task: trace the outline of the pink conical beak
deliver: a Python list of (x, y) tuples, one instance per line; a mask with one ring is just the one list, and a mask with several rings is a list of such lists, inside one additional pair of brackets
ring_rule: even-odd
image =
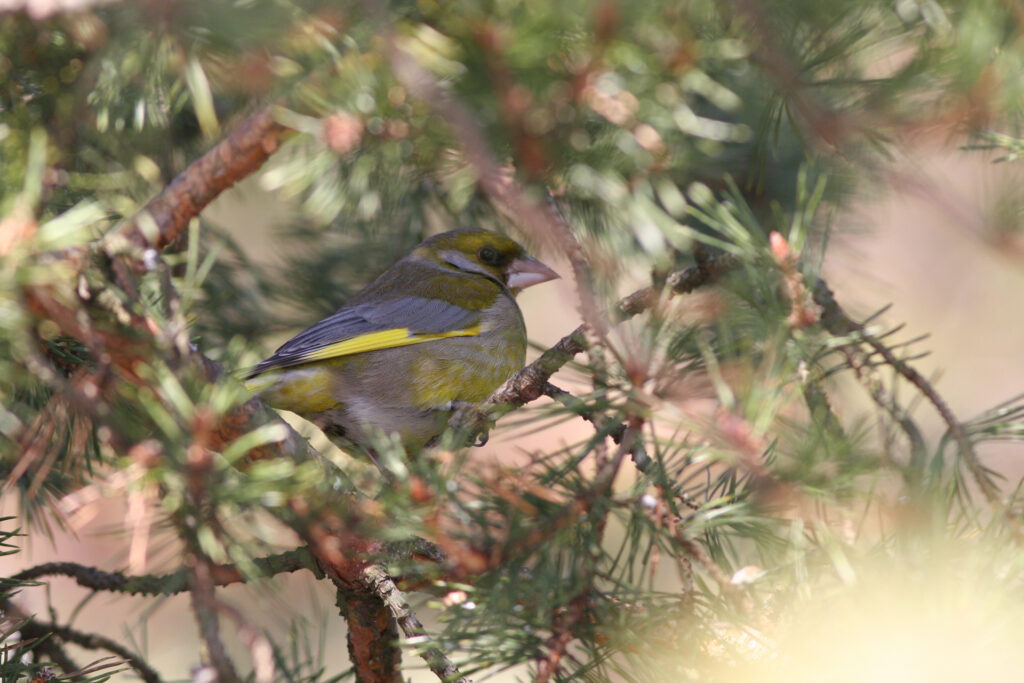
[(524, 255), (518, 258), (511, 263), (506, 271), (508, 276), (507, 284), (510, 289), (518, 291), (537, 284), (559, 278), (558, 274), (543, 263), (528, 255)]

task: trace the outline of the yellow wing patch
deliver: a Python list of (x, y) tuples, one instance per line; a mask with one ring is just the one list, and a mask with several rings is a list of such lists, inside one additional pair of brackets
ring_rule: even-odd
[(426, 334), (412, 332), (407, 328), (397, 328), (364, 334), (329, 345), (306, 354), (302, 359), (303, 363), (351, 355), (364, 352), (398, 347), (422, 343), (455, 337), (477, 336), (480, 332), (480, 324), (472, 327), (440, 333)]

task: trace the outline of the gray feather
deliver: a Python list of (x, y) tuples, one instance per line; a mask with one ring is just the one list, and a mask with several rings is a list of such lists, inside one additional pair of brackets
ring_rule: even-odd
[(372, 303), (356, 304), (342, 309), (300, 333), (280, 347), (272, 356), (256, 365), (247, 377), (251, 378), (269, 369), (292, 366), (303, 363), (310, 353), (334, 344), (366, 334), (399, 328), (408, 328), (412, 334), (438, 334), (471, 327), (480, 320), (481, 314), (437, 299), (405, 296)]

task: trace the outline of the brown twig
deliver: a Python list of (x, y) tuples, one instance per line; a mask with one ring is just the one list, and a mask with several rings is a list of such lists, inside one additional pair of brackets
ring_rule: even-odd
[[(63, 576), (71, 578), (79, 585), (94, 591), (120, 592), (135, 595), (170, 595), (188, 590), (187, 579), (188, 569), (183, 569), (164, 575), (152, 575), (132, 576), (119, 572), (105, 572), (93, 567), (70, 562), (53, 562), (39, 565), (26, 569), (12, 576), (12, 580), (29, 581), (47, 576)], [(264, 577), (306, 569), (317, 572), (315, 562), (306, 547), (254, 559), (252, 563)], [(246, 577), (234, 565), (211, 565), (211, 576), (215, 586), (224, 586), (244, 581)]]
[[(742, 593), (737, 587), (697, 541), (686, 536), (686, 531), (684, 527), (678, 527), (675, 539), (677, 544), (703, 567), (718, 585), (722, 595), (734, 599), (740, 598)], [(748, 611), (753, 608), (748, 595), (740, 603)]]
[(218, 608), (210, 561), (196, 551), (188, 558), (191, 564), (189, 581), (192, 607), (206, 651), (206, 655), (216, 672), (218, 683), (241, 683), (241, 680), (220, 638)]
[(378, 555), (383, 547), (378, 541), (366, 539), (352, 528), (357, 522), (361, 507), (355, 502), (346, 512), (351, 519), (341, 519), (334, 512), (310, 509), (305, 500), (292, 500), (290, 507), (293, 516), (285, 521), (296, 531), (308, 546), (326, 575), (335, 586), (337, 593), (337, 604), (348, 625), (347, 643), (350, 657), (358, 681), (362, 683), (401, 683), (400, 653), (396, 623), (388, 609), (363, 578), (363, 571), (372, 564), (368, 558)]
[(608, 431), (608, 426), (598, 414), (588, 408), (584, 402), (569, 392), (546, 381), (542, 390), (543, 394), (574, 412), (585, 421), (590, 422), (598, 433), (607, 433), (614, 443), (619, 444), (621, 441), (626, 428), (625, 422), (619, 422), (615, 427)]
[(878, 377), (874, 367), (867, 363), (857, 347), (851, 345), (840, 349), (847, 364), (853, 371), (854, 375), (877, 405), (888, 413), (892, 419), (904, 433), (908, 440), (911, 456), (911, 463), (918, 461), (924, 456), (925, 448), (924, 440), (917, 426), (902, 407), (897, 402), (895, 396), (886, 393)]
[(592, 587), (589, 582), (587, 587), (572, 599), (565, 607), (561, 608), (555, 619), (556, 624), (552, 636), (546, 640), (545, 645), (548, 651), (538, 662), (537, 671), (533, 679), (534, 683), (547, 683), (558, 671), (569, 646), (575, 637), (574, 628), (586, 617), (588, 604), (591, 598)]
[(863, 341), (902, 377), (913, 385), (936, 409), (959, 448), (961, 456), (979, 489), (988, 502), (995, 504), (999, 502), (999, 490), (986, 473), (963, 426), (928, 380), (906, 362), (896, 357), (886, 346), (866, 332), (863, 327), (850, 319), (838, 304), (831, 291), (823, 281), (819, 279), (813, 294), (815, 303), (821, 307), (821, 324), (832, 334), (838, 336), (856, 335), (855, 341)]
[[(294, 517), (285, 521), (301, 535), (338, 592), (338, 605), (347, 620), (349, 628), (348, 644), (351, 658), (359, 680), (365, 683), (390, 683), (401, 680), (398, 628), (409, 638), (423, 636), (425, 631), (390, 575), (383, 567), (369, 559), (385, 553), (389, 546), (365, 538), (352, 528), (362, 513), (356, 502), (346, 511), (352, 518), (344, 521), (329, 511), (320, 513), (309, 509), (303, 501), (293, 501), (291, 507)], [(420, 652), (430, 669), (444, 682), (455, 681), (469, 683), (442, 651), (434, 646)], [(421, 548), (420, 554), (435, 556), (439, 552), (435, 546)], [(400, 553), (417, 552), (415, 548), (400, 548)]]
[[(485, 411), (500, 407), (506, 412), (532, 401), (544, 395), (545, 387), (552, 376), (587, 347), (584, 332), (585, 326), (580, 326), (543, 353), (534, 361), (516, 373), (498, 388), (480, 407)], [(724, 254), (711, 257), (694, 266), (670, 274), (667, 279), (667, 286), (672, 293), (677, 295), (689, 293), (701, 287), (715, 282), (725, 274), (739, 267), (739, 258)], [(637, 291), (621, 300), (615, 308), (620, 320), (628, 319), (648, 309), (658, 299), (658, 290), (649, 287)], [(453, 426), (462, 426), (453, 420)]]
[(136, 247), (162, 249), (174, 241), (187, 227), (190, 221), (224, 191), (260, 168), (277, 149), (287, 129), (274, 119), (274, 105), (269, 105), (251, 116), (219, 143), (191, 164), (115, 233)]
[[(385, 606), (405, 636), (410, 639), (426, 636), (426, 630), (410, 607), (403, 594), (383, 567), (376, 564), (372, 564), (363, 569), (361, 580)], [(470, 683), (469, 679), (462, 676), (457, 667), (439, 648), (429, 647), (422, 651), (422, 655), (431, 671), (444, 683)]]
[[(594, 592), (595, 567), (600, 558), (600, 553), (595, 551), (588, 569), (588, 579), (583, 589), (564, 607), (559, 609), (553, 620), (553, 634), (545, 643), (548, 650), (544, 656), (539, 658), (534, 683), (547, 683), (558, 671), (569, 646), (575, 638), (575, 629), (587, 616), (589, 603)], [(627, 453), (631, 453), (636, 439), (643, 427), (643, 419), (638, 416), (629, 416), (625, 422), (626, 426), (617, 449), (600, 464), (585, 495), (591, 499), (606, 499), (611, 495), (614, 482)], [(603, 541), (609, 508), (605, 508), (604, 512), (595, 522), (595, 541), (591, 547), (599, 548)]]
[(31, 648), (45, 652), (64, 672), (72, 680), (82, 680), (77, 674), (83, 670), (68, 657), (55, 641), (72, 644), (88, 649), (98, 649), (108, 651), (120, 658), (133, 669), (145, 683), (162, 683), (159, 675), (145, 660), (115, 641), (100, 635), (82, 632), (67, 626), (38, 621), (22, 613), (20, 609), (8, 602), (2, 604), (4, 613), (26, 620), (18, 628), (25, 640), (38, 640)]
[(335, 581), (337, 589), (337, 605), (345, 618), (348, 628), (347, 641), (349, 656), (354, 668), (356, 679), (362, 683), (401, 683), (401, 655), (396, 624), (391, 614), (383, 603), (375, 596), (366, 592), (363, 586), (349, 587)]
[(228, 616), (235, 624), (238, 637), (249, 650), (252, 664), (253, 683), (272, 683), (275, 675), (275, 667), (273, 647), (266, 633), (248, 623), (240, 611), (222, 602), (217, 605), (221, 612)]

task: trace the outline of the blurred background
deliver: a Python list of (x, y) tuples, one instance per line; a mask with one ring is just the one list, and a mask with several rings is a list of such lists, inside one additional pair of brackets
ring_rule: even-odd
[[(655, 396), (663, 429), (699, 429), (706, 414), (739, 416), (767, 444), (763, 456), (795, 503), (772, 509), (763, 483), (744, 479), (724, 494), (709, 485), (687, 524), (732, 588), (698, 561), (693, 613), (672, 617), (644, 663), (595, 680), (817, 680), (822, 667), (835, 666), (836, 680), (1015, 680), (1024, 618), (1017, 485), (1024, 472), (1019, 414), (975, 446), (982, 463), (996, 473), (1002, 502), (988, 506), (964, 479), (962, 461), (939, 447), (947, 428), (932, 406), (883, 364), (875, 381), (858, 381), (846, 365), (825, 381), (833, 413), (850, 431), (850, 461), (826, 462), (809, 411), (760, 393), (816, 369), (843, 340), (791, 327), (767, 233), (785, 234), (809, 283), (820, 275), (855, 321), (888, 307), (872, 324), (881, 331), (904, 325), (886, 344), (929, 336), (900, 351), (936, 388), (956, 416), (966, 423), (1024, 394), (1024, 180), (1019, 132), (1024, 56), (1021, 9), (1004, 2), (767, 2), (563, 3), (411, 2), (386, 5), (273, 1), (222, 3), (0, 1), (0, 290), (3, 295), (4, 476), (26, 455), (21, 431), (64, 386), (40, 375), (33, 350), (51, 340), (23, 296), (43, 276), (29, 269), (41, 252), (87, 242), (109, 232), (259, 106), (278, 101), (277, 117), (292, 133), (265, 167), (218, 197), (165, 253), (193, 344), (229, 368), (247, 367), (337, 307), (428, 234), (472, 224), (510, 233), (563, 276), (518, 297), (536, 356), (582, 323), (572, 264), (536, 226), (523, 225), (487, 191), (467, 145), (445, 110), (390, 61), (403, 52), (472, 114), (496, 160), (532, 199), (557, 202), (591, 262), (596, 298), (605, 304), (693, 263), (700, 248), (738, 256), (751, 280), (722, 285), (723, 294), (679, 297), (687, 322), (643, 318), (637, 329), (665, 332), (666, 371), (693, 379), (694, 396), (657, 395), (657, 375), (635, 383), (613, 357), (611, 398), (599, 394), (587, 359), (553, 379), (619, 419)], [(0, 556), (0, 576), (46, 562), (71, 561), (113, 572), (129, 566), (129, 490), (106, 477), (129, 469), (125, 455), (106, 442), (81, 463), (61, 449), (54, 461), (71, 463), (39, 491), (11, 476), (0, 500), (0, 513), (23, 531), (18, 553)], [(155, 600), (86, 591), (59, 577), (20, 589), (12, 601), (24, 610), (128, 643), (169, 680), (188, 680), (199, 660), (200, 641), (187, 593)], [(302, 680), (331, 680), (350, 666), (333, 588), (304, 571), (218, 592), (301, 661)], [(493, 464), (531, 470), (543, 455), (585, 454), (594, 427), (545, 400), (502, 421), (486, 446), (471, 451), (467, 468), (473, 475)], [(661, 618), (652, 597), (681, 594), (688, 578), (644, 556), (616, 599)], [(109, 401), (129, 444), (156, 438), (169, 453), (184, 451), (191, 433), (176, 434), (123, 394)], [(604, 551), (627, 539), (647, 513), (622, 502), (663, 494), (664, 484), (629, 470), (614, 491), (625, 518), (611, 521)], [(173, 514), (155, 513), (144, 571), (170, 571), (180, 566), (188, 533)], [(493, 639), (457, 641), (469, 651), (493, 655), (493, 681), (530, 678), (547, 644), (509, 654), (492, 643), (513, 643), (483, 629)], [(877, 385), (907, 410), (934, 459), (924, 485), (893, 422), (869, 396)], [(251, 515), (266, 545), (292, 548), (296, 535), (229, 491), (214, 492), (218, 506)], [(455, 633), (460, 617), (435, 595), (409, 593), (430, 632)], [(366, 461), (350, 460), (300, 417), (286, 419), (356, 477), (377, 474)], [(737, 457), (710, 433), (685, 456), (723, 471), (737, 467)], [(174, 322), (151, 272), (134, 310), (161, 323)], [(606, 654), (600, 633), (577, 650), (613, 668), (637, 652), (628, 645)], [(726, 367), (776, 368), (717, 387), (708, 354)], [(100, 326), (117, 317), (77, 298), (73, 277), (64, 292)], [(250, 655), (227, 621), (223, 638), (239, 663)], [(410, 652), (405, 674), (412, 681), (437, 680)], [(732, 591), (748, 591), (758, 609), (737, 609)], [(675, 558), (658, 522), (650, 543)], [(693, 664), (705, 658), (732, 662), (723, 670)], [(584, 662), (560, 680), (585, 680)], [(169, 464), (160, 485), (170, 486), (179, 471)], [(80, 663), (96, 653), (69, 647)], [(207, 395), (183, 380), (190, 399)], [(83, 503), (68, 517), (68, 496)]]

